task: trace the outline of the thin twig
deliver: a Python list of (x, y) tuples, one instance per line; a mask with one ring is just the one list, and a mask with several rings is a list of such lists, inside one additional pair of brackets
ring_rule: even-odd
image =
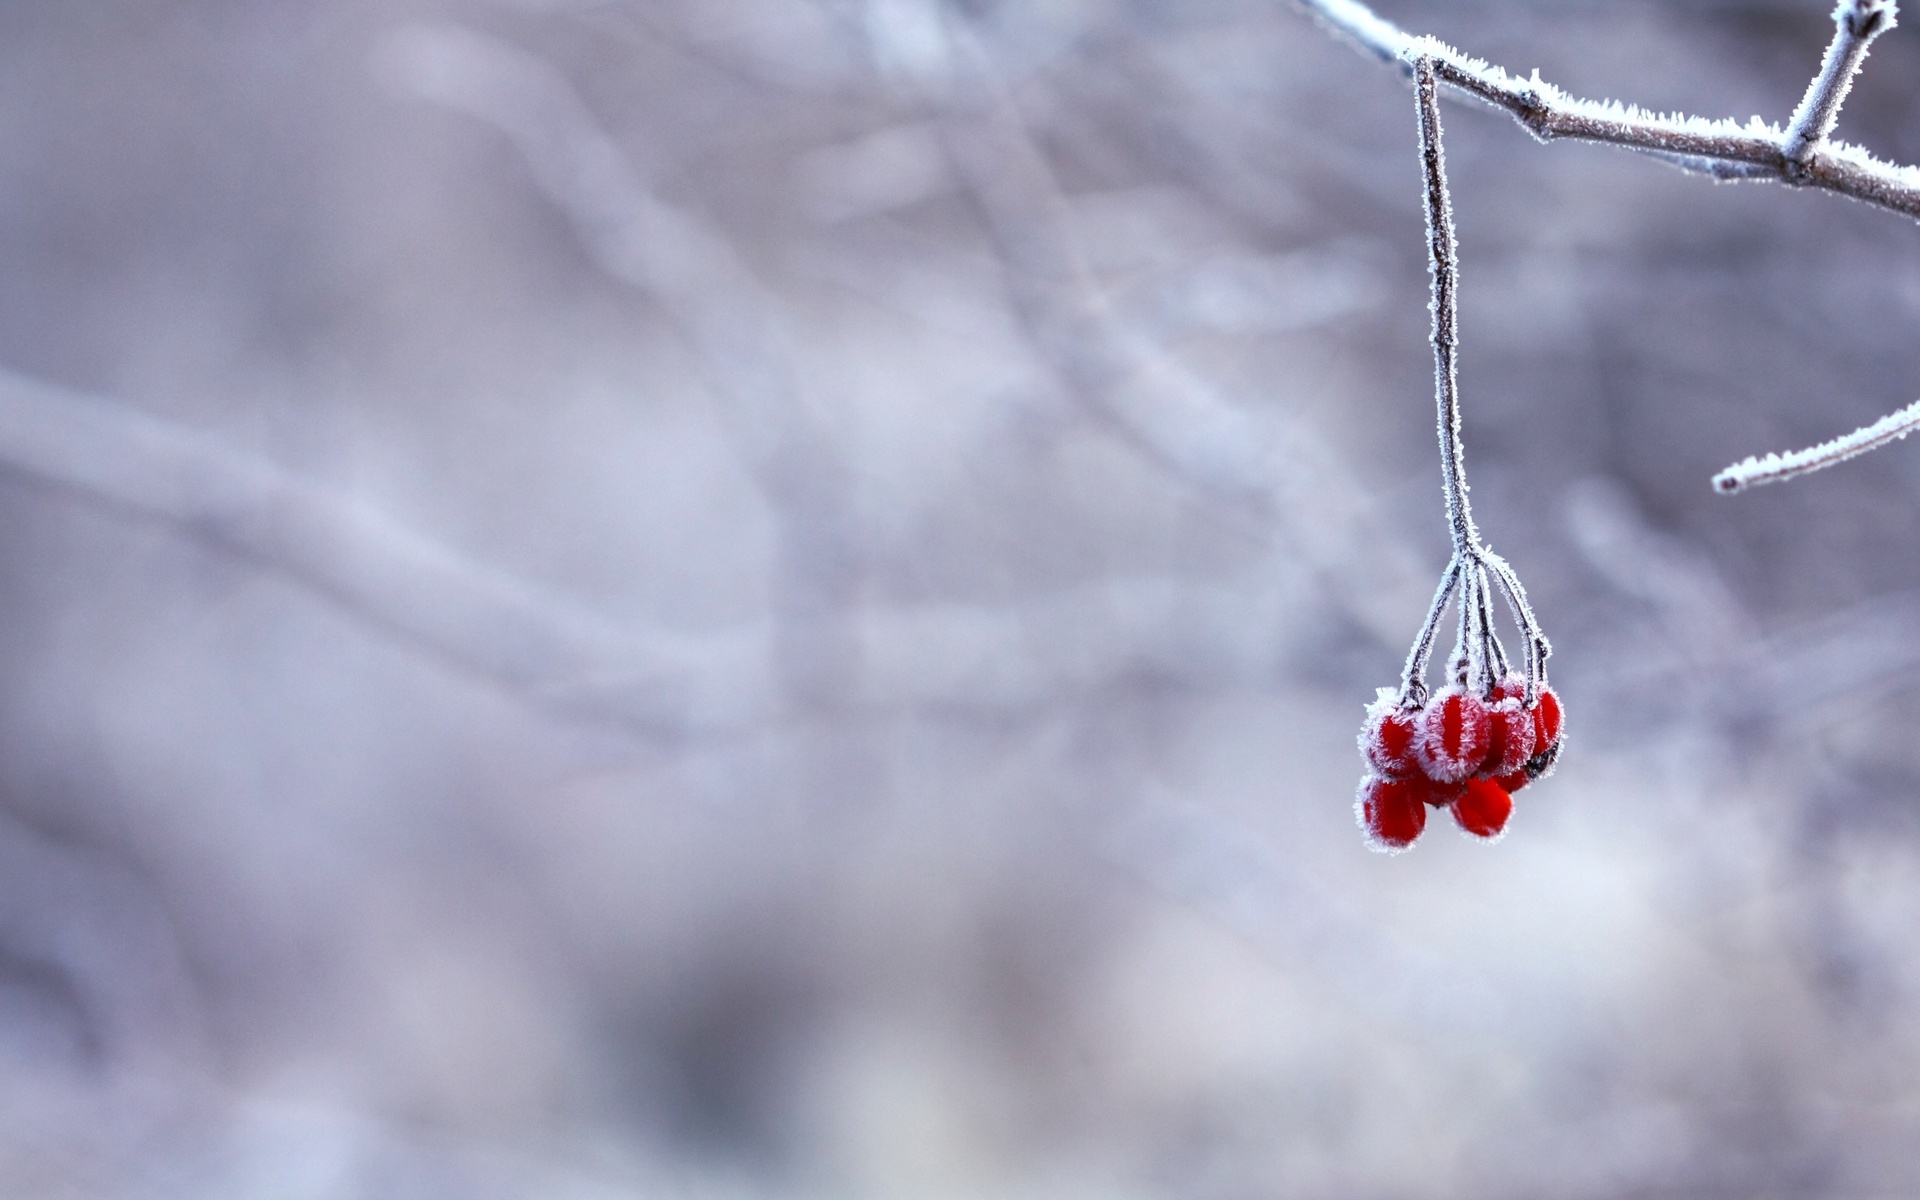
[(1920, 427), (1920, 402), (1916, 402), (1850, 434), (1789, 454), (1771, 453), (1762, 458), (1750, 457), (1725, 469), (1712, 478), (1715, 490), (1723, 494), (1733, 494), (1750, 487), (1787, 480), (1832, 466), (1906, 436)]
[(1783, 153), (1794, 174), (1805, 170), (1813, 154), (1832, 133), (1841, 107), (1866, 56), (1873, 39), (1896, 25), (1894, 0), (1839, 0), (1834, 16), (1837, 31), (1826, 53), (1820, 73), (1814, 78), (1789, 124)]
[(1414, 40), (1413, 36), (1380, 17), (1364, 4), (1351, 0), (1295, 0), (1299, 5), (1333, 31), (1351, 42), (1365, 53), (1383, 62), (1408, 68), (1408, 50)]
[[(1765, 179), (1828, 190), (1920, 219), (1920, 169), (1882, 162), (1860, 147), (1823, 140), (1791, 159), (1787, 151), (1788, 132), (1757, 119), (1744, 125), (1730, 120), (1654, 114), (1631, 106), (1573, 98), (1534, 74), (1525, 80), (1430, 38), (1416, 38), (1383, 19), (1357, 0), (1294, 0), (1301, 7), (1374, 58), (1397, 63), (1411, 75), (1414, 59), (1433, 58), (1438, 80), (1509, 112), (1541, 141), (1564, 138), (1608, 143), (1647, 153), (1681, 168), (1722, 178)], [(1878, 7), (1877, 32), (1893, 26), (1894, 3)]]
[(1531, 709), (1540, 688), (1545, 682), (1545, 663), (1553, 650), (1530, 605), (1524, 588), (1514, 570), (1502, 557), (1482, 547), (1481, 558), (1500, 585), (1514, 618), (1527, 642), (1526, 675), (1526, 704)]
[(1445, 174), (1434, 60), (1423, 57), (1415, 62), (1418, 93), (1420, 149), (1424, 174), (1424, 192), (1430, 268), (1433, 289), (1431, 338), (1435, 359), (1435, 379), (1439, 437), (1448, 522), (1456, 555), (1469, 555), (1479, 541), (1472, 519), (1465, 480), (1457, 370), (1458, 323), (1457, 318), (1458, 263), (1455, 232)]
[(1492, 590), (1488, 570), (1483, 562), (1475, 561), (1474, 568), (1477, 582), (1476, 593), (1476, 618), (1481, 630), (1479, 656), (1473, 681), (1476, 694), (1489, 694), (1494, 682), (1505, 678), (1509, 665), (1507, 655), (1495, 631)]
[(1490, 696), (1495, 680), (1504, 678), (1511, 665), (1493, 623), (1493, 581), (1497, 579), (1527, 643), (1526, 702), (1531, 705), (1542, 683), (1545, 642), (1512, 569), (1483, 545), (1472, 519), (1466, 480), (1457, 366), (1459, 273), (1456, 238), (1446, 178), (1435, 60), (1425, 56), (1414, 59), (1430, 270), (1433, 283), (1431, 343), (1434, 351), (1437, 418), (1446, 508), (1455, 553), (1410, 654), (1401, 687), (1401, 704), (1416, 707), (1424, 702), (1424, 673), (1433, 633), (1450, 595), (1458, 589), (1458, 628), (1451, 666), (1454, 684)]
[(1444, 572), (1422, 625), (1410, 650), (1403, 672), (1398, 704), (1403, 708), (1419, 708), (1424, 706), (1427, 695), (1424, 679), (1439, 624), (1461, 579), (1462, 561), (1456, 557)]

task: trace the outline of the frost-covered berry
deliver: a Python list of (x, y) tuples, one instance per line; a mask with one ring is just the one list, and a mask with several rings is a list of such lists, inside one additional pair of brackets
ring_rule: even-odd
[(1421, 770), (1415, 751), (1419, 710), (1401, 708), (1391, 689), (1381, 689), (1376, 699), (1368, 708), (1359, 743), (1363, 756), (1374, 772), (1387, 777), (1407, 777), (1419, 775)]
[(1522, 771), (1535, 752), (1536, 730), (1536, 714), (1526, 710), (1521, 699), (1517, 697), (1499, 698), (1489, 705), (1490, 734), (1488, 751), (1481, 765), (1479, 774), (1490, 777), (1504, 777)]
[(1465, 786), (1464, 781), (1451, 783), (1435, 781), (1422, 774), (1410, 778), (1416, 789), (1428, 805), (1437, 808), (1445, 807), (1451, 804), (1463, 794)]
[(1361, 781), (1356, 802), (1356, 815), (1372, 849), (1387, 853), (1397, 853), (1409, 848), (1425, 827), (1426, 807), (1418, 780), (1397, 779), (1368, 775)]
[(1456, 823), (1466, 832), (1477, 837), (1491, 840), (1500, 836), (1513, 809), (1513, 801), (1509, 793), (1492, 780), (1477, 777), (1467, 783), (1464, 793), (1451, 807)]
[(1479, 771), (1488, 753), (1491, 733), (1490, 710), (1482, 699), (1451, 685), (1437, 694), (1422, 712), (1416, 750), (1421, 767), (1426, 775), (1437, 782), (1456, 783), (1468, 779)]
[(1525, 764), (1525, 771), (1530, 778), (1538, 778), (1551, 772), (1561, 749), (1563, 726), (1563, 711), (1556, 695), (1550, 688), (1542, 685), (1534, 712), (1535, 747), (1532, 755)]
[(1533, 777), (1528, 774), (1526, 770), (1522, 769), (1511, 774), (1500, 776), (1493, 781), (1510, 794), (1515, 793), (1531, 782)]

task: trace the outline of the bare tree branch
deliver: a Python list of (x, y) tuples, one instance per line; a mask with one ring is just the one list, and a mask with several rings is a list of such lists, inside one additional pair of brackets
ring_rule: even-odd
[(1457, 363), (1458, 345), (1458, 265), (1457, 242), (1445, 172), (1434, 61), (1423, 57), (1416, 62), (1420, 152), (1422, 157), (1426, 225), (1433, 292), (1431, 341), (1435, 360), (1435, 382), (1444, 492), (1450, 532), (1456, 556), (1468, 554), (1480, 541), (1472, 518), (1465, 475)]
[(1397, 703), (1406, 708), (1419, 708), (1426, 702), (1425, 674), (1436, 630), (1450, 598), (1458, 591), (1458, 633), (1454, 653), (1455, 682), (1486, 694), (1509, 669), (1509, 660), (1492, 623), (1492, 589), (1497, 582), (1527, 643), (1526, 698), (1530, 706), (1545, 683), (1544, 662), (1551, 650), (1514, 571), (1485, 546), (1472, 519), (1465, 469), (1457, 363), (1459, 270), (1456, 234), (1445, 170), (1435, 61), (1423, 56), (1414, 63), (1429, 265), (1433, 288), (1431, 301), (1437, 423), (1446, 511), (1454, 552), (1404, 666)]
[(1770, 453), (1760, 458), (1750, 457), (1723, 470), (1712, 478), (1715, 490), (1724, 494), (1734, 494), (1750, 487), (1787, 480), (1832, 466), (1907, 436), (1920, 426), (1920, 401), (1851, 433), (1787, 455)]
[(1784, 153), (1792, 171), (1805, 171), (1814, 152), (1826, 141), (1835, 126), (1840, 109), (1865, 58), (1873, 39), (1896, 25), (1894, 0), (1840, 0), (1834, 15), (1837, 30), (1824, 59), (1820, 73), (1816, 75), (1788, 127)]
[[(1648, 153), (1670, 164), (1723, 179), (1765, 179), (1828, 190), (1920, 219), (1920, 169), (1883, 162), (1859, 147), (1824, 140), (1826, 132), (1871, 37), (1894, 25), (1893, 1), (1842, 0), (1837, 18), (1844, 28), (1801, 110), (1810, 117), (1791, 146), (1789, 132), (1755, 119), (1744, 126), (1731, 120), (1655, 114), (1614, 102), (1597, 102), (1571, 97), (1535, 74), (1525, 80), (1431, 38), (1409, 35), (1354, 0), (1294, 0), (1313, 16), (1375, 58), (1399, 64), (1410, 77), (1414, 58), (1432, 57), (1439, 80), (1508, 112), (1542, 141), (1564, 138), (1608, 143)], [(1856, 36), (1845, 33), (1848, 21), (1864, 31)], [(1821, 86), (1831, 70), (1835, 83)]]

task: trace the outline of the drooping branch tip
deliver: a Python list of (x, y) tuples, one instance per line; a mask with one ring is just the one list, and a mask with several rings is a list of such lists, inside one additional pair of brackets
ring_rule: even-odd
[(1787, 480), (1835, 465), (1907, 436), (1920, 428), (1920, 402), (1916, 402), (1854, 432), (1802, 450), (1786, 454), (1770, 453), (1762, 457), (1750, 457), (1725, 469), (1712, 478), (1713, 488), (1721, 494), (1732, 495), (1750, 487)]

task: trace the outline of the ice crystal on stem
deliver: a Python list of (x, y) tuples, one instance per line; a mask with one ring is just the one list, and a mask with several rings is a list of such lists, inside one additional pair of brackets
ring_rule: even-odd
[[(1435, 59), (1425, 54), (1414, 59), (1430, 263), (1437, 406), (1444, 489), (1453, 553), (1410, 651), (1398, 690), (1382, 689), (1369, 710), (1359, 743), (1371, 771), (1361, 781), (1355, 812), (1373, 848), (1393, 853), (1409, 848), (1424, 827), (1424, 806), (1449, 807), (1461, 829), (1481, 839), (1498, 839), (1512, 810), (1511, 794), (1552, 769), (1561, 745), (1561, 706), (1547, 683), (1545, 665), (1551, 650), (1514, 570), (1482, 542), (1472, 518), (1465, 475), (1457, 369), (1457, 255), (1441, 140)], [(1425, 679), (1439, 626), (1450, 607), (1458, 610), (1457, 631), (1446, 686), (1429, 696)], [(1524, 641), (1524, 656), (1516, 666), (1498, 636), (1493, 612), (1495, 593), (1503, 599)]]

